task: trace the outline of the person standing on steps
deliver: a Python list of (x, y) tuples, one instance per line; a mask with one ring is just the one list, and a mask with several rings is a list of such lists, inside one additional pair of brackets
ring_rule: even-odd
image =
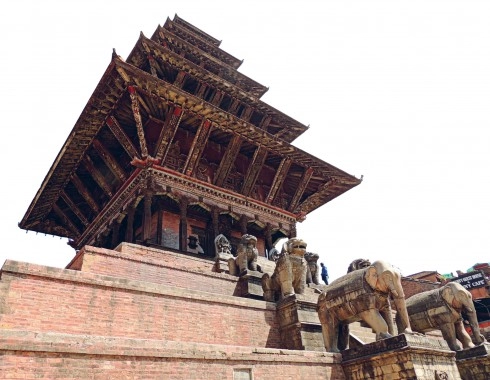
[(325, 284), (328, 285), (328, 279), (329, 279), (327, 267), (323, 264), (325, 263), (321, 263), (321, 277)]

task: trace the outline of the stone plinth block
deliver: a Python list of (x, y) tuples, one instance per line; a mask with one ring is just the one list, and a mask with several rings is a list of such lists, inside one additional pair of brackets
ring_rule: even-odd
[(465, 380), (488, 380), (490, 377), (490, 343), (485, 343), (483, 344), (472, 348), (459, 351), (456, 354), (457, 365), (462, 379)]
[(321, 326), (316, 309), (317, 295), (293, 295), (283, 299), (277, 303), (277, 315), (280, 328), (282, 346), (286, 349), (320, 351), (325, 351), (324, 347)]
[(248, 270), (244, 270), (240, 275), (237, 287), (237, 292), (233, 295), (237, 296), (263, 300), (263, 291), (261, 281), (263, 273), (256, 271)]
[(396, 380), (401, 379), (417, 379), (424, 380), (447, 379), (460, 380), (461, 378), (456, 364), (455, 353), (449, 349), (445, 341), (417, 334), (403, 334), (396, 336), (342, 352), (344, 372), (347, 380), (382, 379)]

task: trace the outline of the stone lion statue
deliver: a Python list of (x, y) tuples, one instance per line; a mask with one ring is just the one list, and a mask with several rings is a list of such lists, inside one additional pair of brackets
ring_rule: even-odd
[(276, 267), (271, 277), (267, 273), (262, 276), (262, 286), (264, 294), (264, 300), (269, 301), (275, 301), (276, 297), (276, 293), (280, 293), (280, 297), (284, 298), (291, 295), (304, 293), (306, 285), (307, 267), (307, 263), (304, 257), (305, 256), (307, 243), (301, 239), (297, 238), (292, 238), (285, 242), (283, 246), (282, 253), (276, 262)]
[(367, 259), (357, 259), (353, 261), (349, 265), (347, 273), (349, 273), (355, 270), (357, 270), (369, 267), (371, 264), (371, 262)]
[(304, 256), (305, 259), (307, 263), (307, 272), (306, 283), (308, 284), (312, 283), (316, 285), (319, 285), (319, 274), (317, 262), (318, 262), (319, 256), (318, 254), (310, 252), (306, 252)]
[[(232, 264), (231, 260), (229, 263), (230, 269), (230, 273), (240, 274), (248, 270), (257, 271), (261, 271), (257, 264), (258, 252), (256, 247), (257, 239), (254, 235), (244, 234), (237, 248), (237, 256)], [(235, 268), (232, 268), (233, 264), (235, 265)]]

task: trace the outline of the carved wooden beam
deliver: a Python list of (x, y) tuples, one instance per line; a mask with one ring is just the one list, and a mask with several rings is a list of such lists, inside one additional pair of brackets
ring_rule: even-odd
[(294, 210), (295, 210), (298, 205), (301, 198), (313, 174), (313, 169), (311, 168), (307, 168), (309, 169), (305, 170), (294, 195), (289, 206), (288, 210), (292, 212)]
[(85, 165), (88, 171), (91, 175), (95, 181), (101, 188), (109, 197), (112, 197), (112, 190), (110, 185), (106, 180), (105, 176), (96, 168), (93, 162), (88, 155), (85, 155), (82, 161)]
[(211, 105), (212, 104), (216, 106), (220, 106), (219, 105), (224, 96), (224, 93), (220, 91), (216, 91), (216, 92), (213, 97), (211, 101)]
[(152, 75), (153, 76), (158, 78), (158, 73), (161, 73), (161, 69), (159, 66), (157, 61), (149, 54), (147, 55), (150, 66), (150, 71)]
[(263, 129), (263, 130), (267, 131), (268, 126), (272, 120), (272, 118), (271, 116), (267, 116), (263, 118), (259, 126), (259, 128)]
[(183, 71), (179, 71), (179, 72), (173, 84), (175, 86), (179, 88), (183, 88), (182, 87), (185, 81), (186, 73)]
[(284, 158), (280, 163), (271, 186), (269, 193), (266, 198), (266, 203), (272, 204), (276, 196), (278, 191), (282, 185), (286, 177), (292, 162), (289, 158)]
[(130, 95), (133, 114), (136, 123), (137, 133), (140, 145), (141, 151), (141, 156), (144, 158), (148, 157), (148, 151), (146, 142), (144, 132), (139, 106), (138, 98), (136, 93), (136, 89), (132, 86), (128, 86), (128, 90)]
[(106, 121), (109, 128), (118, 141), (130, 157), (131, 158), (139, 157), (139, 154), (136, 148), (123, 130), (116, 118), (114, 116), (110, 116)]
[(234, 98), (230, 107), (228, 110), (228, 112), (234, 115), (236, 115), (237, 110), (241, 103), (239, 100)]
[(58, 216), (62, 221), (62, 223), (66, 226), (74, 233), (76, 237), (80, 236), (80, 232), (76, 226), (67, 216), (56, 204), (53, 204), (53, 210)]
[(248, 122), (254, 110), (254, 108), (250, 106), (247, 106), (247, 107), (240, 117), (242, 119)]
[(151, 236), (151, 209), (153, 194), (149, 191), (145, 193), (144, 199), (143, 222), (143, 241), (146, 243), (150, 240)]
[(183, 115), (182, 108), (176, 106), (173, 110), (171, 115), (167, 119), (160, 133), (156, 147), (156, 158), (162, 165), (165, 160), (171, 145), (171, 141), (172, 141), (178, 128)]
[(208, 87), (206, 83), (202, 82), (200, 82), (198, 90), (195, 95), (196, 96), (200, 98), (203, 98), (204, 96), (204, 94), (207, 88)]
[(93, 210), (95, 214), (97, 214), (101, 211), (98, 205), (91, 195), (88, 190), (80, 179), (76, 174), (74, 174), (71, 179), (72, 182), (75, 187), (79, 193), (84, 199), (92, 210)]
[(242, 194), (245, 196), (249, 196), (256, 182), (260, 172), (264, 164), (267, 157), (267, 150), (263, 147), (259, 146), (256, 150), (254, 154), (253, 158), (248, 168), (247, 172), (242, 189)]
[(127, 221), (125, 235), (125, 241), (129, 243), (132, 243), (134, 238), (134, 220), (136, 208), (136, 207), (132, 205), (127, 208)]
[(111, 248), (115, 248), (118, 245), (119, 241), (119, 234), (121, 223), (117, 220), (116, 220), (112, 223), (111, 227), (112, 231)]
[(98, 153), (108, 167), (114, 175), (121, 183), (121, 184), (125, 182), (126, 176), (124, 171), (121, 167), (117, 161), (101, 142), (94, 138), (92, 145)]
[(145, 101), (137, 91), (136, 94), (138, 101), (138, 105), (142, 107), (146, 112), (149, 116), (150, 114), (151, 116), (152, 112), (150, 108), (146, 103)]
[(219, 166), (215, 176), (214, 184), (217, 186), (222, 187), (239, 153), (240, 148), (242, 141), (239, 135), (234, 135), (227, 147)]
[(185, 197), (179, 198), (180, 213), (179, 236), (179, 246), (181, 251), (187, 251), (187, 209), (189, 205), (189, 200)]
[(191, 176), (194, 172), (196, 168), (203, 153), (204, 149), (209, 137), (211, 129), (211, 123), (208, 119), (204, 119), (201, 124), (192, 143), (184, 169), (184, 174)]
[(66, 191), (62, 191), (60, 195), (63, 200), (82, 223), (86, 227), (89, 223), (88, 219), (86, 218), (78, 207), (65, 192)]

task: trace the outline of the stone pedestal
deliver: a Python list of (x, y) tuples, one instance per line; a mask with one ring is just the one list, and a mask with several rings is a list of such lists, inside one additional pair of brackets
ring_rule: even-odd
[(280, 328), (281, 341), (283, 348), (297, 350), (325, 351), (321, 327), (316, 309), (318, 295), (293, 295), (283, 299), (277, 303), (277, 312)]
[(488, 380), (490, 377), (490, 343), (484, 343), (482, 345), (456, 352), (456, 361), (462, 380)]
[(247, 270), (241, 273), (238, 283), (236, 296), (263, 300), (262, 278), (263, 273), (257, 271)]
[(445, 341), (417, 334), (402, 334), (397, 336), (372, 343), (356, 348), (346, 350), (342, 352), (343, 360), (342, 364), (346, 380), (383, 379), (396, 380), (400, 379), (443, 380), (461, 380), (454, 352), (450, 350)]

